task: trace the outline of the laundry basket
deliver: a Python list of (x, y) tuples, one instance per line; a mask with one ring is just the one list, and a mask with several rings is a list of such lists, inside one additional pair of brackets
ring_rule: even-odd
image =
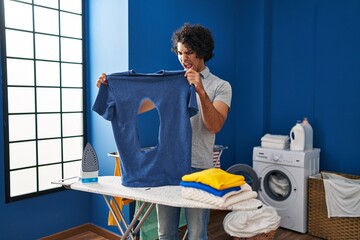
[(267, 233), (263, 233), (256, 235), (252, 237), (246, 238), (238, 237), (234, 237), (234, 240), (271, 240), (275, 239), (276, 231), (277, 230), (273, 230)]
[[(325, 239), (341, 239), (348, 240), (355, 239), (360, 240), (360, 217), (336, 217), (328, 218), (327, 211), (325, 196), (325, 191), (324, 187), (323, 180), (320, 173), (309, 177), (309, 202), (308, 211), (309, 215), (308, 222), (308, 234), (314, 236), (319, 237)], [(349, 174), (335, 173), (347, 178), (354, 179), (360, 179), (360, 176), (350, 175)]]

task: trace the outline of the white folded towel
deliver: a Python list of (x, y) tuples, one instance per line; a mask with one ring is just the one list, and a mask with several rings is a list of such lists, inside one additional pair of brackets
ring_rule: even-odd
[(360, 180), (357, 180), (346, 178), (337, 174), (322, 172), (322, 175), (324, 184), (326, 204), (327, 208), (328, 218), (333, 217), (360, 217)]
[(257, 235), (263, 233), (267, 233), (278, 228), (280, 224), (280, 218), (276, 212), (275, 208), (269, 206), (263, 205), (260, 209), (249, 211), (232, 211), (226, 215), (223, 221), (223, 225), (224, 229), (230, 236), (244, 238), (249, 238)]
[(267, 142), (283, 144), (288, 142), (290, 141), (290, 137), (287, 135), (279, 135), (265, 134), (261, 139), (262, 142)]
[(217, 196), (208, 192), (198, 189), (190, 187), (181, 187), (181, 192), (183, 197), (187, 199), (190, 199), (206, 203), (220, 207), (227, 207), (235, 204), (242, 201), (257, 197), (257, 194), (254, 190), (253, 192), (251, 186), (246, 183), (245, 184), (241, 186), (241, 190), (237, 191), (233, 191), (226, 194), (222, 197)]
[(261, 143), (261, 147), (266, 148), (283, 149), (289, 149), (290, 145), (290, 143), (289, 142), (285, 143), (277, 143), (262, 141)]

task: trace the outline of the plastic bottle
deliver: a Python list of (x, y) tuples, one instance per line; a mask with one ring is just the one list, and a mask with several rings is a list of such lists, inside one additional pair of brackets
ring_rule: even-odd
[(305, 146), (304, 150), (309, 150), (313, 149), (313, 129), (309, 122), (308, 123), (308, 119), (305, 117), (302, 123), (303, 128), (304, 126), (305, 134)]
[(304, 128), (301, 123), (301, 121), (298, 121), (295, 126), (291, 129), (290, 134), (290, 139), (291, 141), (290, 146), (290, 150), (295, 151), (303, 151), (305, 148), (305, 132)]

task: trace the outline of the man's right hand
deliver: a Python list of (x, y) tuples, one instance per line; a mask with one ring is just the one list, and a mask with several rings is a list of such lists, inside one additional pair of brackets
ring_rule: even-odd
[(103, 72), (99, 77), (96, 83), (96, 86), (99, 88), (101, 84), (107, 85), (106, 76), (105, 72), (104, 74)]

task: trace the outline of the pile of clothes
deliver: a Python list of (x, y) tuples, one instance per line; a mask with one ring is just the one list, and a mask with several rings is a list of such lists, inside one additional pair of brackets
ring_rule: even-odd
[[(216, 206), (220, 208), (227, 208), (236, 209), (240, 207), (242, 209), (256, 209), (263, 204), (257, 199), (257, 192), (253, 191), (250, 185), (245, 182), (245, 178), (241, 175), (231, 174), (219, 168), (212, 168), (183, 176), (180, 183), (182, 196), (187, 199), (191, 199)], [(247, 200), (252, 200), (252, 204), (243, 204)]]
[(287, 135), (281, 135), (265, 134), (261, 139), (261, 147), (267, 148), (284, 149), (289, 149), (290, 145), (290, 137)]
[(180, 184), (182, 197), (210, 204), (222, 208), (232, 209), (233, 211), (227, 214), (223, 222), (224, 230), (235, 239), (249, 238), (257, 235), (270, 234), (269, 236), (275, 236), (275, 230), (280, 226), (280, 219), (274, 207), (267, 206), (257, 199), (257, 192), (252, 190), (252, 188), (245, 180), (244, 176), (230, 173), (218, 168), (212, 168), (183, 176)]
[(233, 211), (227, 214), (223, 220), (223, 224), (225, 232), (236, 239), (239, 238), (250, 238), (259, 236), (272, 232), (274, 237), (276, 230), (280, 224), (280, 217), (277, 213), (275, 208), (268, 206), (264, 205), (259, 209), (247, 211)]

